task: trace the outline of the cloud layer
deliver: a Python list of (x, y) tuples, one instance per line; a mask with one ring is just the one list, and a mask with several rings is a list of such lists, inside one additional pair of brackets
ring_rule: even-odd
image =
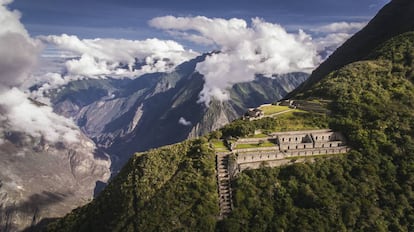
[(9, 130), (24, 132), (34, 137), (42, 137), (50, 142), (55, 142), (64, 141), (70, 143), (78, 142), (79, 131), (78, 133), (76, 125), (71, 120), (58, 115), (54, 113), (51, 107), (47, 106), (40, 106), (29, 100), (26, 94), (16, 88), (14, 88), (0, 94), (0, 107), (5, 110), (6, 115), (2, 115), (0, 121), (2, 122), (2, 126)]
[(38, 43), (30, 38), (24, 27), (20, 22), (20, 13), (16, 11), (10, 11), (7, 9), (5, 4), (12, 2), (4, 0), (0, 2), (0, 53), (2, 58), (0, 60), (0, 88), (8, 88), (20, 84), (27, 76), (36, 63), (38, 54), (40, 50)]
[(240, 19), (233, 19), (209, 18), (201, 16), (193, 17), (182, 17), (166, 16), (152, 19), (149, 24), (154, 27), (168, 31), (169, 33), (199, 44), (211, 44), (216, 46), (221, 51), (207, 57), (205, 61), (197, 65), (197, 71), (204, 75), (205, 79), (205, 84), (200, 96), (199, 102), (203, 102), (208, 105), (212, 97), (221, 101), (228, 100), (229, 96), (227, 89), (236, 83), (254, 80), (256, 74), (263, 74), (267, 76), (292, 72), (310, 72), (320, 61), (316, 47), (312, 41), (311, 37), (303, 31), (299, 31), (295, 34), (289, 33), (280, 25), (266, 22), (258, 18), (253, 18), (250, 25), (244, 20)]
[(175, 66), (198, 55), (199, 54), (191, 50), (187, 50), (177, 42), (170, 40), (149, 39), (143, 40), (105, 39), (80, 39), (76, 36), (63, 34), (59, 36), (53, 35), (39, 37), (44, 43), (55, 46), (62, 50), (71, 52), (79, 58), (73, 58), (66, 61), (65, 66), (68, 75), (78, 75), (90, 77), (109, 76), (115, 78), (136, 77), (146, 73), (171, 71)]
[(75, 142), (79, 135), (75, 125), (72, 121), (61, 116), (56, 115), (49, 106), (41, 106), (28, 99), (29, 96), (18, 88), (24, 81), (29, 78), (29, 74), (36, 63), (41, 48), (40, 43), (30, 37), (24, 27), (20, 22), (20, 14), (16, 11), (9, 11), (6, 5), (12, 1), (0, 0), (0, 40), (0, 71), (0, 120), (1, 124), (0, 131), (0, 143), (4, 138), (5, 131), (19, 131), (35, 137), (42, 137), (50, 142), (65, 141), (69, 143)]

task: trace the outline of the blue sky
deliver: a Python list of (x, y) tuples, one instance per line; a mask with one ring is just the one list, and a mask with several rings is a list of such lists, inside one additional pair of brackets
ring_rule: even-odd
[(346, 0), (342, 1), (324, 0), (310, 0), (306, 1), (298, 0), (283, 1), (279, 0), (238, 0), (211, 0), (207, 1), (185, 0), (151, 0), (147, 1), (121, 0), (15, 0), (9, 7), (13, 9), (17, 9), (23, 13), (22, 21), (32, 36), (64, 33), (76, 35), (81, 38), (97, 38), (95, 37), (138, 39), (142, 39), (155, 37), (163, 39), (170, 38), (166, 33), (148, 26), (148, 21), (154, 17), (167, 15), (180, 16), (195, 16), (200, 15), (208, 17), (230, 18), (234, 17), (249, 20), (254, 17), (259, 17), (268, 22), (281, 24), (289, 30), (295, 30), (299, 28), (307, 28), (318, 25), (341, 21), (352, 22), (368, 21), (383, 6), (389, 1), (385, 0)]

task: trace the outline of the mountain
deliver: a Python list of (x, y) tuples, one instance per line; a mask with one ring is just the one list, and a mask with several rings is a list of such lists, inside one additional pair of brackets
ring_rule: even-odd
[(111, 174), (110, 169), (110, 158), (103, 152), (98, 150), (92, 141), (78, 131), (80, 136), (77, 142), (70, 143), (64, 142), (49, 142), (41, 136), (34, 137), (7, 127), (8, 120), (2, 115), (0, 130), (2, 134), (2, 140), (0, 147), (0, 231), (21, 231), (35, 225), (43, 220), (53, 218), (62, 217), (73, 209), (90, 202), (102, 184), (108, 180)]
[(213, 100), (209, 107), (197, 102), (204, 83), (203, 76), (195, 71), (196, 64), (203, 61), (207, 54), (179, 65), (172, 73), (159, 73), (147, 74), (133, 80), (127, 79), (90, 79), (71, 82), (61, 90), (51, 94), (55, 111), (64, 116), (74, 118), (84, 133), (94, 140), (98, 145), (113, 156), (113, 170), (118, 171), (134, 152), (157, 147), (182, 141), (188, 138), (200, 136), (218, 128), (241, 116), (248, 107), (254, 107), (261, 104), (274, 102), (280, 99), (304, 81), (308, 75), (304, 73), (294, 73), (267, 78), (259, 75), (253, 82), (235, 84), (230, 91), (231, 100), (224, 102)]
[(364, 59), (371, 53), (371, 51), (393, 37), (406, 32), (414, 30), (414, 14), (411, 13), (414, 11), (414, 2), (405, 0), (393, 0), (379, 11), (379, 12), (364, 28), (349, 39), (341, 46), (325, 61), (316, 69), (313, 72), (310, 77), (295, 90), (286, 97), (288, 98), (293, 97), (295, 94), (305, 90), (321, 80), (330, 73), (350, 63)]
[[(414, 32), (407, 32), (385, 39), (383, 43), (367, 52), (366, 56), (355, 55), (347, 65), (336, 68), (310, 85), (306, 85), (295, 92), (296, 98), (303, 101), (328, 102), (330, 113), (326, 119), (332, 129), (342, 132), (352, 149), (348, 154), (309, 162), (274, 168), (265, 168), (243, 171), (232, 181), (233, 210), (228, 217), (220, 221), (211, 215), (218, 215), (216, 190), (213, 186), (214, 172), (214, 157), (205, 137), (135, 155), (96, 200), (50, 225), (46, 231), (234, 231), (414, 231), (414, 225), (414, 123)], [(382, 10), (375, 20), (381, 20), (389, 14), (398, 15), (414, 15), (409, 0), (393, 1), (385, 7), (388, 14), (384, 16)], [(237, 121), (227, 127), (243, 130), (251, 126), (248, 121)], [(405, 26), (390, 21), (384, 30)], [(272, 121), (257, 121), (264, 126)], [(413, 22), (395, 22), (409, 25)], [(338, 59), (334, 56), (328, 59)]]

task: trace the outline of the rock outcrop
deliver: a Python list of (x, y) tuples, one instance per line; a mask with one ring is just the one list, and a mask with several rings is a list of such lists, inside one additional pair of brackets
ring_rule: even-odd
[(99, 183), (106, 182), (110, 176), (110, 159), (105, 153), (99, 152), (93, 142), (84, 135), (81, 135), (78, 141), (71, 144), (63, 142), (51, 143), (42, 138), (38, 138), (14, 131), (3, 131), (4, 137), (0, 147), (0, 231), (6, 232), (13, 231), (20, 231), (31, 227), (44, 220), (60, 217), (68, 213), (73, 209), (85, 204), (93, 199), (95, 189)]

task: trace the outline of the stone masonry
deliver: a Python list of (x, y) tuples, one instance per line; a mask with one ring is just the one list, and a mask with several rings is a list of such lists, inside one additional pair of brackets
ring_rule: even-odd
[(281, 132), (271, 134), (265, 138), (242, 138), (235, 142), (232, 147), (236, 147), (239, 144), (258, 144), (265, 140), (274, 144), (274, 146), (270, 146), (254, 148), (234, 149), (230, 152), (217, 152), (217, 174), (220, 214), (221, 219), (227, 216), (232, 211), (232, 199), (231, 182), (229, 170), (229, 162), (230, 156), (235, 156), (238, 171), (242, 171), (246, 169), (253, 169), (260, 168), (264, 163), (268, 166), (277, 166), (284, 165), (295, 162), (302, 162), (306, 159), (322, 155), (327, 155), (347, 153), (349, 150), (341, 133), (327, 129), (325, 130), (313, 130), (303, 131)]
[(220, 219), (224, 218), (225, 217), (231, 212), (232, 208), (232, 195), (230, 177), (229, 168), (228, 170), (229, 162), (229, 157), (231, 153), (218, 153), (216, 157), (217, 157), (217, 174), (218, 188), (219, 200), (220, 216), (219, 214)]
[[(275, 145), (271, 147), (240, 149), (233, 149), (232, 152), (237, 155), (237, 162), (239, 166), (239, 170), (241, 171), (247, 168), (253, 168), (258, 166), (256, 165), (249, 165), (253, 163), (283, 160), (298, 157), (302, 157), (332, 154), (337, 154), (349, 152), (349, 148), (345, 145), (345, 141), (341, 133), (330, 130), (310, 130), (308, 131), (280, 132), (271, 134), (269, 137), (265, 138), (255, 139), (257, 144), (262, 140), (273, 141)], [(251, 144), (255, 143), (253, 139), (249, 139), (247, 143)], [(238, 142), (239, 144), (245, 142), (243, 140)]]

